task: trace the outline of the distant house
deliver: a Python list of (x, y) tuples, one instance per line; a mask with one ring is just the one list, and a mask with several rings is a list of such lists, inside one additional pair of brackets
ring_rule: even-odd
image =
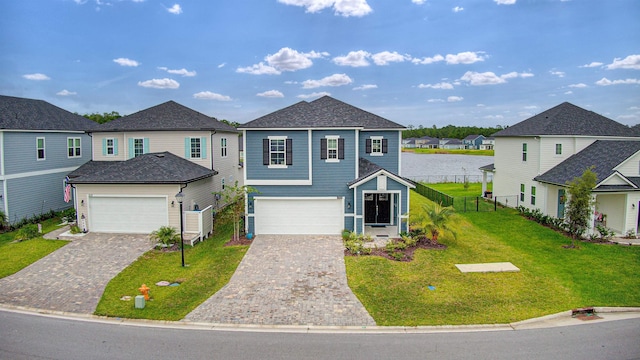
[(481, 150), (493, 150), (495, 145), (495, 138), (493, 137), (487, 137), (482, 140), (482, 143), (479, 148)]
[(21, 220), (53, 210), (61, 210), (72, 206), (72, 193), (65, 199), (65, 178), (68, 173), (91, 159), (91, 138), (84, 132), (99, 124), (80, 116), (69, 112), (44, 101), (0, 95), (0, 151), (1, 155), (0, 180), (0, 208), (5, 214), (9, 223), (15, 223)]
[(359, 233), (369, 233), (374, 230), (385, 229), (391, 236), (406, 231), (409, 208), (409, 190), (415, 186), (412, 182), (401, 177), (401, 148), (404, 126), (327, 96), (310, 102), (303, 101), (253, 120), (241, 126), (245, 145), (244, 183), (255, 188), (260, 192), (250, 194), (247, 200), (247, 231), (256, 234), (339, 234), (345, 229)]
[[(170, 101), (101, 125), (91, 131), (93, 159), (69, 175), (77, 193), (76, 207), (79, 218), (84, 218), (88, 231), (120, 233), (149, 233), (163, 226), (171, 226), (179, 230), (181, 216), (188, 229), (197, 228), (196, 232), (208, 229), (199, 236), (206, 236), (212, 225), (212, 213), (222, 205), (221, 199), (213, 194), (236, 182), (242, 183), (242, 173), (240, 169), (238, 131), (231, 126), (175, 102)], [(183, 214), (179, 212), (177, 193), (183, 195)]]
[(402, 140), (402, 147), (405, 148), (416, 148), (416, 142), (417, 138), (408, 138)]
[(421, 148), (431, 149), (435, 149), (439, 147), (439, 143), (438, 139), (427, 136), (424, 136), (416, 140), (416, 147)]
[[(537, 209), (550, 216), (563, 218), (568, 198), (567, 183), (582, 174), (588, 168), (593, 166), (597, 177), (597, 186), (592, 190), (596, 202), (591, 223), (595, 226), (597, 220), (618, 234), (637, 233), (640, 207), (640, 138), (631, 131), (629, 127), (602, 116), (566, 102), (500, 131), (495, 134), (495, 163), (482, 168), (486, 172), (493, 172), (493, 196), (508, 201), (508, 205)], [(592, 227), (588, 233), (594, 233)]]
[(465, 149), (471, 149), (475, 150), (480, 149), (481, 146), (485, 137), (482, 135), (469, 135), (462, 140), (462, 142), (465, 147)]
[(439, 144), (439, 148), (446, 149), (465, 149), (465, 144), (460, 139), (456, 139), (444, 138), (445, 139), (440, 139)]

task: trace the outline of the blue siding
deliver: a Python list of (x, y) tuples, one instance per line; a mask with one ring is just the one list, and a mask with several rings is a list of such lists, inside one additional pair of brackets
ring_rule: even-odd
[[(91, 159), (91, 138), (85, 134), (55, 133), (42, 133), (4, 132), (4, 141), (5, 175), (17, 174), (26, 172), (50, 170), (55, 169), (73, 167), (77, 167)], [(81, 137), (81, 152), (82, 156), (78, 158), (68, 158), (67, 153), (67, 137)], [(45, 160), (38, 161), (36, 157), (36, 137), (45, 137)]]
[(73, 200), (65, 204), (63, 193), (63, 182), (68, 172), (57, 173), (6, 180), (7, 186), (7, 191), (8, 211), (7, 216), (9, 221), (13, 223), (22, 219), (45, 213), (51, 210), (57, 211), (73, 206)]
[[(386, 169), (387, 170), (396, 174), (398, 173), (399, 165), (399, 133), (398, 131), (361, 131), (359, 140), (360, 144), (359, 150), (360, 156)], [(366, 153), (366, 140), (373, 136), (381, 136), (388, 141), (388, 152), (382, 156), (372, 156)]]
[[(246, 141), (247, 149), (245, 149), (245, 163), (248, 180), (304, 180), (309, 178), (308, 147), (308, 131), (246, 131)], [(263, 142), (261, 142), (269, 136), (287, 136), (288, 139), (292, 139), (293, 149), (293, 164), (284, 169), (276, 169), (263, 165)]]

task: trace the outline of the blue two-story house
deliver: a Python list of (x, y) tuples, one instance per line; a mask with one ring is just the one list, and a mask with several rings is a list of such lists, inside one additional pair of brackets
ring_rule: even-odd
[(330, 97), (325, 96), (311, 102), (303, 101), (249, 122), (242, 126), (245, 155), (244, 180), (246, 185), (257, 189), (258, 193), (250, 193), (246, 201), (246, 231), (253, 234), (340, 234), (344, 229), (366, 234), (384, 227), (392, 236), (406, 230), (409, 206), (409, 192), (415, 185), (410, 181), (401, 177), (401, 135), (403, 126)]
[(98, 126), (95, 122), (57, 107), (45, 101), (7, 96), (0, 96), (0, 210), (4, 212), (10, 224), (53, 210), (57, 211), (73, 206), (71, 191), (65, 198), (65, 179), (67, 174), (91, 159), (91, 138), (84, 132)]

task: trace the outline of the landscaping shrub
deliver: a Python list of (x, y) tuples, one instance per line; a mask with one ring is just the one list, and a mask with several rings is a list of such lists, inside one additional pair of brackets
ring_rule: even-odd
[(357, 234), (351, 231), (346, 238), (344, 232), (343, 234), (344, 244), (347, 251), (352, 255), (366, 255), (371, 253), (371, 248), (366, 248), (364, 245), (365, 241), (371, 241), (370, 237), (361, 234)]
[(23, 241), (31, 239), (37, 237), (39, 234), (38, 230), (38, 226), (35, 224), (29, 224), (20, 228), (17, 232), (15, 236), (15, 240), (19, 241)]

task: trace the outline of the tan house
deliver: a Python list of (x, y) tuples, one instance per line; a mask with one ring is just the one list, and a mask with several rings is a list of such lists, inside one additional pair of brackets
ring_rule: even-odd
[(74, 188), (77, 214), (80, 226), (87, 231), (121, 233), (149, 233), (165, 225), (180, 229), (180, 205), (175, 195), (181, 192), (185, 231), (205, 236), (211, 231), (213, 218), (212, 214), (223, 205), (215, 193), (236, 182), (242, 183), (242, 174), (239, 165), (238, 132), (231, 126), (174, 102), (170, 101), (102, 125), (90, 132), (92, 139), (93, 159), (69, 175)]

